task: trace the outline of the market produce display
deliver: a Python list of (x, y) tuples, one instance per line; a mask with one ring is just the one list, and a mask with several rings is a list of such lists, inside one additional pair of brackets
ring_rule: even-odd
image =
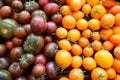
[(0, 0), (0, 80), (120, 80), (120, 0)]

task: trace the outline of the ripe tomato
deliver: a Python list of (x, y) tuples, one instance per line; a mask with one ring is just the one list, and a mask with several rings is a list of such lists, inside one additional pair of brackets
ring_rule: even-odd
[(71, 52), (69, 52), (66, 50), (60, 50), (56, 53), (55, 60), (56, 64), (60, 67), (66, 68), (69, 67), (72, 61), (72, 57), (70, 53)]

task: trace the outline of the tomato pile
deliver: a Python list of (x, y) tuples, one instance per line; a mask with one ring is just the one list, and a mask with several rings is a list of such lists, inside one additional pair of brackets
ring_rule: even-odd
[(120, 21), (120, 2), (116, 0), (0, 0), (0, 80), (120, 80)]

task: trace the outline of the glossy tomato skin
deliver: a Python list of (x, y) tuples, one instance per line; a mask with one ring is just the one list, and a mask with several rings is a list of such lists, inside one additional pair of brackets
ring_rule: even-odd
[(52, 21), (56, 23), (60, 23), (62, 21), (62, 17), (63, 18), (61, 14), (53, 14), (51, 18)]
[(12, 48), (12, 50), (10, 52), (10, 56), (12, 59), (17, 60), (21, 57), (24, 52), (23, 53), (23, 48), (21, 47), (16, 47)]
[(38, 16), (34, 16), (36, 17), (33, 17), (30, 23), (31, 24), (31, 28), (33, 32), (33, 33), (40, 34), (44, 33), (47, 29), (47, 23), (46, 19), (42, 18), (44, 17)]
[(52, 79), (56, 78), (58, 73), (56, 68), (58, 67), (56, 66), (55, 62), (51, 61), (46, 64), (46, 68), (47, 74), (50, 79)]
[(32, 73), (35, 77), (39, 77), (42, 76), (45, 72), (46, 69), (44, 65), (42, 64), (37, 64), (33, 67), (32, 72)]
[(10, 50), (14, 47), (13, 42), (11, 41), (7, 41), (5, 44), (7, 49)]
[(23, 39), (17, 38), (18, 37), (13, 37), (12, 40), (13, 45), (16, 46), (21, 46), (23, 43)]
[(2, 18), (6, 18), (11, 16), (12, 14), (12, 8), (8, 6), (2, 6), (4, 7), (0, 8), (0, 15)]
[(2, 56), (6, 54), (7, 50), (6, 46), (4, 44), (0, 44), (0, 56)]
[[(57, 12), (58, 12), (59, 8), (58, 4), (51, 2), (47, 3), (44, 7), (44, 10), (47, 15), (51, 15)], [(53, 7), (54, 7), (54, 8), (53, 9)]]
[(12, 76), (11, 76), (10, 72), (4, 69), (0, 69), (0, 80), (12, 80)]
[(49, 1), (50, 0), (38, 0), (38, 4), (41, 5), (39, 6), (43, 8)]
[(47, 62), (47, 59), (45, 55), (41, 53), (37, 55), (36, 54), (35, 60), (35, 64), (44, 64), (44, 66)]
[(34, 63), (35, 59), (35, 56), (31, 53), (26, 53), (22, 55), (19, 59), (19, 61), (21, 68), (25, 69), (29, 67), (30, 65)]
[(7, 69), (8, 68), (10, 64), (10, 60), (6, 57), (0, 57), (0, 69)]
[(18, 22), (15, 20), (11, 18), (6, 18), (2, 20), (2, 22), (0, 32), (1, 36), (6, 40), (11, 40), (13, 36), (13, 33), (12, 32), (15, 27), (18, 27)]
[(43, 48), (45, 43), (44, 38), (42, 35), (39, 35), (32, 33), (30, 34), (29, 34), (23, 44), (24, 51), (27, 53), (29, 53), (38, 54)]
[(55, 22), (51, 21), (47, 22), (47, 29), (46, 33), (49, 34), (55, 33), (57, 28), (57, 26)]
[(31, 17), (29, 12), (25, 10), (21, 11), (21, 12), (17, 14), (17, 20), (22, 24), (27, 24), (30, 20)]
[(43, 10), (36, 10), (32, 12), (31, 16), (32, 18), (36, 16), (40, 16), (46, 19), (47, 21), (47, 16)]
[(25, 11), (26, 10), (30, 12), (30, 13), (34, 11), (35, 10), (39, 9), (39, 4), (37, 2), (33, 1), (26, 1), (24, 4)]
[(18, 62), (14, 62), (12, 63), (11, 63), (8, 69), (8, 71), (13, 75), (11, 76), (15, 76), (18, 75), (21, 71), (20, 64)]
[(21, 9), (22, 11), (24, 7), (22, 2), (18, 0), (16, 0), (12, 2), (11, 5), (12, 9), (17, 12), (21, 11)]
[(44, 55), (48, 58), (53, 58), (55, 55), (58, 49), (58, 45), (54, 42), (50, 42), (46, 44), (43, 51), (44, 51)]

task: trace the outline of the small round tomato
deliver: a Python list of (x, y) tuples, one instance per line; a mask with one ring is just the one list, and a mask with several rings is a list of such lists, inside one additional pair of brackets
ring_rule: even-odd
[(22, 76), (18, 77), (14, 80), (27, 80), (27, 78)]
[(50, 58), (54, 57), (58, 49), (58, 45), (54, 42), (50, 42), (46, 44), (43, 51), (45, 56), (48, 58)]
[(27, 33), (24, 27), (16, 27), (13, 31), (13, 33), (16, 37), (20, 38), (24, 38), (27, 34)]
[(41, 53), (37, 55), (36, 54), (35, 60), (35, 64), (44, 64), (44, 66), (47, 62), (47, 59), (45, 55)]
[(7, 49), (11, 50), (14, 46), (12, 41), (7, 41), (5, 44)]
[(108, 76), (107, 73), (103, 68), (97, 67), (98, 68), (94, 68), (91, 73), (91, 76), (92, 80), (101, 80), (99, 79), (104, 80), (108, 80)]
[(13, 59), (18, 60), (19, 56), (20, 58), (21, 56), (24, 52), (23, 53), (23, 48), (21, 47), (15, 47), (11, 49), (10, 53), (10, 57)]
[(13, 10), (17, 12), (23, 10), (24, 7), (22, 2), (18, 0), (14, 0), (16, 1), (13, 1), (11, 5)]
[(31, 53), (26, 53), (24, 54), (20, 57), (19, 61), (21, 68), (24, 68), (22, 69), (27, 68), (35, 61), (35, 56)]
[(12, 8), (8, 6), (4, 6), (0, 8), (0, 15), (2, 18), (6, 18), (11, 16), (12, 14)]
[(68, 75), (70, 80), (84, 80), (85, 76), (84, 78), (84, 74), (82, 70), (83, 69), (77, 68), (72, 69), (69, 73), (69, 75)]
[(112, 54), (107, 50), (100, 50), (96, 52), (94, 56), (94, 58), (97, 64), (98, 65), (103, 68), (110, 68), (113, 64), (114, 60)]
[(56, 23), (60, 23), (62, 20), (62, 15), (60, 14), (53, 14), (51, 18), (52, 21)]
[(21, 11), (21, 12), (17, 14), (17, 19), (20, 23), (25, 24), (29, 22), (31, 17), (29, 12), (24, 10), (25, 11)]
[(6, 54), (7, 49), (5, 45), (4, 44), (0, 44), (0, 56), (2, 56)]
[(8, 58), (6, 57), (0, 57), (0, 69), (7, 69), (9, 66), (10, 62)]
[(0, 69), (0, 80), (12, 80), (12, 76), (11, 76), (10, 72), (4, 69)]
[(38, 77), (42, 76), (45, 72), (45, 68), (46, 69), (44, 65), (42, 64), (37, 64), (33, 67), (32, 72), (32, 74), (37, 77)]
[(20, 65), (18, 62), (15, 62), (11, 63), (11, 64), (8, 69), (10, 73), (14, 76), (15, 76), (20, 73), (21, 70)]
[(21, 46), (23, 43), (23, 39), (22, 39), (15, 37), (13, 39), (12, 37), (12, 42), (14, 46)]
[(46, 71), (49, 78), (52, 79), (56, 78), (58, 73), (56, 68), (57, 68), (56, 64), (54, 63), (56, 62), (50, 61), (46, 64)]
[(70, 53), (71, 52), (69, 52), (66, 50), (60, 50), (56, 53), (55, 60), (56, 64), (60, 67), (64, 69), (70, 66), (70, 65), (72, 61), (72, 57)]

